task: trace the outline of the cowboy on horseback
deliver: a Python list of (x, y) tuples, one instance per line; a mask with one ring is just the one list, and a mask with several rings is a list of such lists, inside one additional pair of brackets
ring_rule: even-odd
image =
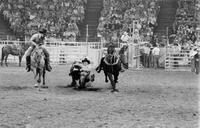
[[(47, 33), (47, 30), (43, 28), (44, 29), (42, 29), (37, 33), (32, 36), (30, 40), (31, 44), (31, 45), (28, 49), (26, 55), (26, 67), (27, 65), (26, 69), (28, 73), (31, 69), (31, 57), (30, 57), (32, 52), (35, 48), (36, 46), (40, 46), (44, 44), (45, 37)], [(42, 48), (45, 56), (45, 64), (46, 70), (50, 72), (52, 69), (49, 63), (50, 59), (49, 60), (49, 55), (48, 51), (44, 48)]]
[[(110, 65), (111, 63), (113, 65), (118, 63), (119, 59), (119, 57), (116, 53), (116, 51), (115, 47), (113, 43), (110, 43), (107, 49), (107, 55), (106, 53), (105, 57), (102, 58), (106, 64)], [(101, 70), (101, 68), (100, 64), (96, 69), (96, 70), (99, 74)], [(124, 72), (125, 71), (123, 66), (121, 65), (120, 64), (121, 70), (119, 71)], [(111, 58), (112, 56), (112, 60)]]

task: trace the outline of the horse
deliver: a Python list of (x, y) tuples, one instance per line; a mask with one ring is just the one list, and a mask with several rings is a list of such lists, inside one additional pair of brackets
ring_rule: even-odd
[(85, 89), (86, 87), (86, 83), (91, 82), (89, 81), (93, 82), (95, 80), (95, 76), (94, 74), (90, 75), (90, 72), (83, 70), (82, 69), (81, 65), (80, 67), (81, 63), (82, 62), (79, 62), (75, 61), (74, 63), (73, 61), (72, 67), (71, 65), (69, 76), (73, 77), (72, 78), (72, 81), (70, 87), (74, 87), (80, 89)]
[[(46, 72), (45, 65), (45, 56), (43, 50), (44, 49), (40, 46), (37, 46), (33, 51), (31, 54), (31, 71), (32, 71), (34, 75), (34, 79), (36, 80), (37, 84), (34, 84), (36, 85), (34, 86), (39, 88), (39, 92), (40, 91), (40, 87), (44, 87), (42, 88), (46, 87), (47, 89), (47, 86), (45, 86), (45, 76)], [(43, 79), (42, 86), (41, 83), (41, 77)]]
[(18, 45), (14, 44), (7, 44), (3, 46), (1, 50), (2, 50), (1, 57), (1, 66), (3, 66), (3, 62), (5, 59), (5, 65), (8, 66), (7, 61), (8, 55), (10, 55), (10, 54), (14, 56), (18, 56), (19, 58), (19, 67), (21, 67), (21, 62), (22, 58), (25, 53), (25, 52), (29, 47), (30, 45), (27, 43), (22, 43)]
[[(120, 55), (116, 55), (115, 56), (114, 51), (112, 48), (108, 49), (108, 53), (110, 52), (111, 54), (107, 54), (106, 56), (102, 58), (99, 65), (96, 69), (96, 70), (99, 74), (102, 69), (104, 72), (105, 78), (105, 82), (108, 82), (108, 77), (110, 81), (112, 86), (112, 92), (118, 92), (118, 89), (116, 89), (116, 83), (118, 83), (118, 80), (119, 72), (122, 71), (122, 66), (127, 69), (128, 69), (128, 64), (127, 59), (125, 59), (124, 51), (125, 52), (127, 50), (128, 46), (124, 46), (120, 49), (119, 54)], [(113, 78), (114, 76), (114, 80)]]

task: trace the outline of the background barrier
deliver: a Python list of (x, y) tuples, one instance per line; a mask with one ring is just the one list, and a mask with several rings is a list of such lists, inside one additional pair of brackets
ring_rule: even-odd
[[(100, 60), (107, 50), (103, 46), (100, 42), (69, 42), (53, 41), (51, 42), (46, 42), (44, 46), (49, 52), (50, 54), (50, 58), (51, 64), (70, 64), (74, 61), (83, 59), (85, 57), (89, 58), (92, 62), (93, 65), (96, 66), (99, 64)], [(159, 62), (163, 64), (165, 69), (169, 71), (190, 71), (191, 69), (191, 61), (190, 54), (189, 56), (190, 51), (183, 50), (179, 51), (176, 51), (172, 48), (162, 48), (162, 57), (160, 57)], [(129, 68), (138, 69), (142, 68), (141, 67), (140, 60), (141, 53), (140, 55), (140, 47), (142, 47), (138, 44), (129, 44), (127, 56), (128, 64)], [(0, 41), (0, 56), (1, 54), (1, 48), (6, 44), (13, 44), (17, 45), (21, 43), (24, 43), (24, 41), (12, 41), (6, 40), (8, 41)], [(9, 55), (8, 59), (8, 63), (17, 63), (18, 65), (18, 57), (16, 56)], [(25, 57), (22, 58), (22, 63), (26, 62), (25, 61)], [(116, 48), (117, 52), (121, 48)]]
[(165, 67), (166, 70), (171, 71), (191, 71), (191, 64), (190, 51), (188, 50), (183, 50), (174, 52), (174, 49), (170, 48), (167, 48), (166, 51)]
[[(102, 52), (103, 52), (102, 46), (100, 42), (87, 42), (89, 43), (83, 42), (65, 42), (57, 41), (54, 41), (50, 42), (46, 42), (44, 46), (49, 52), (50, 56), (50, 60), (52, 64), (71, 64), (73, 61), (82, 59), (85, 57), (89, 58), (94, 66), (97, 66), (102, 56)], [(9, 44), (18, 45), (21, 43), (26, 43), (23, 41), (12, 41), (6, 40), (8, 41), (3, 40), (1, 41), (0, 42), (0, 56), (1, 54), (1, 49), (4, 45)], [(16, 56), (9, 55), (7, 63), (18, 63), (18, 57)], [(22, 62), (23, 63), (25, 62), (25, 58), (23, 55)]]

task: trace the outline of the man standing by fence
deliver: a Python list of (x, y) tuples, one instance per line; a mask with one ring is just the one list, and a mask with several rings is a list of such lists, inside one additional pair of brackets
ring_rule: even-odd
[(156, 69), (159, 68), (159, 56), (160, 50), (158, 46), (158, 44), (155, 44), (157, 45), (153, 48), (152, 52), (154, 64), (154, 68)]
[(194, 63), (195, 67), (194, 65), (196, 73), (197, 74), (199, 74), (199, 70), (200, 62), (199, 64), (200, 56), (200, 49), (198, 49), (196, 54), (194, 56)]
[(190, 52), (191, 64), (191, 72), (195, 72), (195, 63), (194, 56), (197, 52), (197, 48), (191, 48)]
[(143, 60), (144, 58), (144, 64), (143, 62), (144, 65), (143, 66), (147, 68), (149, 67), (149, 61), (150, 49), (148, 45), (149, 44), (145, 44), (144, 49), (143, 47), (144, 51), (144, 56)]

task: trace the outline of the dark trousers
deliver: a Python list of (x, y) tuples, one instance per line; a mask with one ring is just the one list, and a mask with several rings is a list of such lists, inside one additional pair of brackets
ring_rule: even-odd
[(196, 73), (199, 74), (199, 67), (200, 65), (199, 60), (197, 60), (199, 61), (195, 60), (194, 65)]
[(159, 68), (159, 55), (154, 55), (154, 68)]
[(144, 67), (148, 68), (149, 66), (149, 55), (148, 54), (144, 54)]

